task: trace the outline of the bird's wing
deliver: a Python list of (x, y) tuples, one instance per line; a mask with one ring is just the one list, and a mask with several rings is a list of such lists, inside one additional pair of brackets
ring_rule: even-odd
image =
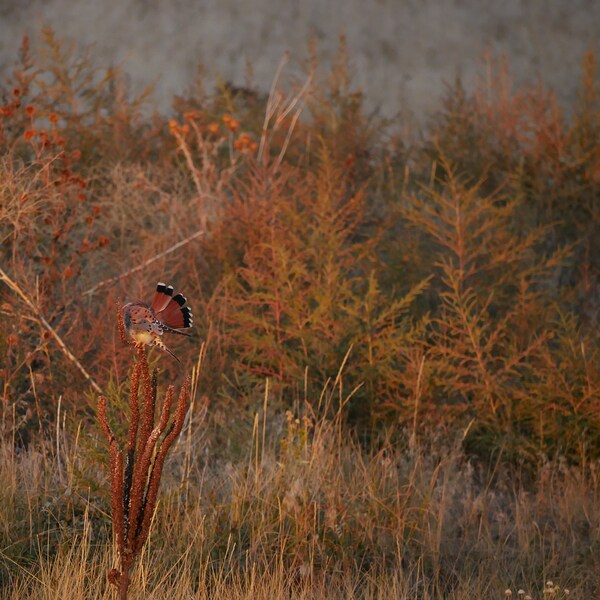
[(186, 297), (183, 294), (179, 293), (173, 297), (161, 311), (157, 311), (156, 317), (170, 329), (182, 329), (191, 327), (193, 323), (193, 317), (191, 309), (186, 305), (187, 301)]
[(173, 296), (174, 290), (173, 286), (167, 285), (163, 282), (159, 282), (156, 287), (156, 291), (151, 304), (151, 308), (157, 313), (165, 309), (171, 300)]

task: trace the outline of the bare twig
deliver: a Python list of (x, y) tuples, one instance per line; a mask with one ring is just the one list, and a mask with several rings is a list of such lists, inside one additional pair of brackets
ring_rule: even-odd
[(183, 152), (188, 168), (194, 181), (195, 186), (199, 196), (202, 196), (204, 191), (199, 179), (198, 175), (198, 171), (195, 166), (190, 150), (182, 135), (178, 130), (174, 130), (173, 132), (178, 141), (178, 145), (179, 149)]
[(36, 321), (51, 334), (65, 355), (78, 369), (97, 393), (103, 393), (100, 387), (89, 374), (78, 359), (69, 349), (66, 344), (46, 319), (36, 305), (25, 293), (16, 282), (11, 279), (1, 267), (0, 269), (0, 279), (5, 282), (8, 286), (27, 306), (33, 314)]
[(143, 269), (154, 262), (173, 252), (197, 238), (205, 234), (205, 230), (198, 230), (189, 236), (173, 245), (162, 252), (150, 258), (143, 263), (119, 275), (102, 281), (82, 293), (83, 296), (92, 295), (100, 289), (107, 286)]

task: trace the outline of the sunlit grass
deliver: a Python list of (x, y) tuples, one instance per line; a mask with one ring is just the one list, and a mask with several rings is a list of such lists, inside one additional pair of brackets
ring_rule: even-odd
[[(339, 418), (315, 418), (311, 413), (278, 415), (265, 403), (266, 412), (258, 412), (246, 442), (233, 458), (226, 449), (216, 447), (219, 425), (211, 419), (191, 423), (167, 464), (161, 497), (148, 541), (132, 574), (132, 597), (232, 598), (335, 597), (363, 598), (402, 597), (447, 598), (502, 598), (505, 588), (524, 588), (538, 597), (549, 578), (576, 597), (585, 598), (597, 587), (595, 547), (600, 543), (597, 466), (571, 467), (559, 462), (546, 465), (534, 481), (523, 482), (519, 469), (497, 466), (486, 471), (468, 461), (460, 449), (460, 438), (409, 447), (382, 441), (378, 449), (367, 450), (344, 432)], [(65, 594), (74, 599), (110, 597), (105, 571), (117, 564), (107, 515), (109, 494), (100, 492), (107, 482), (84, 446), (71, 447), (64, 438), (60, 457), (45, 447), (14, 455), (5, 441), (0, 466), (3, 513), (11, 520), (2, 527), (4, 593), (7, 598), (52, 598)], [(62, 479), (56, 476), (57, 460), (77, 468), (65, 469)], [(82, 484), (82, 473), (86, 473), (87, 488)], [(105, 445), (99, 436), (93, 444)]]

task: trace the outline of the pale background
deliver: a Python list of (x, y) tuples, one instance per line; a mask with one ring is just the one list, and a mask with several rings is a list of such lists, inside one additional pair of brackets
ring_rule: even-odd
[(592, 47), (598, 50), (600, 35), (600, 0), (499, 0), (492, 2), (469, 0), (242, 0), (84, 0), (0, 0), (0, 69), (12, 65), (23, 32), (35, 36), (43, 24), (51, 24), (57, 34), (86, 45), (93, 44), (93, 54), (99, 66), (121, 65), (128, 74), (135, 90), (155, 81), (155, 101), (161, 109), (168, 110), (172, 95), (186, 89), (199, 63), (204, 65), (210, 83), (218, 76), (237, 85), (244, 85), (248, 60), (253, 66), (255, 86), (267, 91), (284, 51), (289, 50), (294, 64), (307, 59), (307, 42), (311, 34), (317, 40), (321, 61), (326, 66), (336, 52), (339, 32), (345, 32), (355, 74), (355, 86), (367, 94), (369, 108), (389, 117), (401, 112), (413, 114), (419, 120), (438, 106), (446, 84), (460, 74), (468, 89), (481, 71), (482, 57), (487, 48), (508, 55), (515, 82), (535, 81), (538, 76), (554, 88), (565, 105), (574, 102), (583, 53)]

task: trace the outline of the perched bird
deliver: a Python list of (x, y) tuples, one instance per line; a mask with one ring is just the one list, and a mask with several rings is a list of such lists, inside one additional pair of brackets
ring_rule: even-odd
[(129, 303), (123, 306), (122, 311), (123, 319), (127, 335), (132, 339), (136, 346), (151, 345), (156, 346), (165, 351), (179, 361), (175, 355), (166, 347), (161, 338), (164, 332), (189, 336), (191, 335), (180, 330), (192, 327), (193, 321), (191, 308), (186, 306), (187, 298), (180, 293), (173, 295), (175, 289), (171, 286), (159, 281), (156, 288), (156, 292), (150, 305), (140, 301)]

